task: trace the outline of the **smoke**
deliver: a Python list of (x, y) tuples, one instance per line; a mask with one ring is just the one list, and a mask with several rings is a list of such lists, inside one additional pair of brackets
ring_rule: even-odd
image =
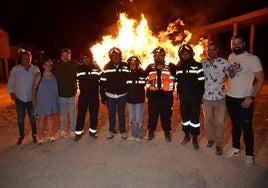
[[(179, 23), (178, 20), (182, 20), (184, 24), (182, 28), (181, 24), (173, 27), (177, 27), (177, 32), (169, 35), (171, 40), (181, 33), (179, 31), (190, 30), (205, 25), (210, 24), (237, 16), (236, 14), (247, 10), (240, 7), (243, 5), (249, 7), (248, 5), (253, 6), (251, 0), (237, 0), (235, 1), (227, 0), (155, 0), (103, 0), (102, 8), (96, 16), (95, 23), (92, 24), (92, 28), (97, 28), (98, 37), (92, 42), (100, 41), (102, 36), (111, 35), (116, 37), (118, 30), (118, 22), (120, 13), (126, 13), (130, 19), (141, 20), (141, 15), (143, 13), (148, 22), (148, 26), (155, 36), (169, 28), (171, 23)], [(206, 34), (201, 34), (193, 33), (190, 43), (197, 43), (201, 37), (207, 38)], [(213, 40), (218, 40), (215, 36)], [(260, 0), (254, 0), (257, 2)], [(181, 41), (177, 42), (181, 44)]]
[[(222, 0), (214, 1), (216, 0), (204, 0), (200, 1), (196, 0), (131, 0), (116, 0), (109, 3), (102, 9), (104, 9), (102, 17), (106, 23), (106, 27), (101, 34), (104, 35), (113, 33), (115, 34), (117, 27), (116, 22), (119, 17), (119, 13), (123, 12), (127, 14), (129, 18), (140, 20), (141, 18), (141, 14), (144, 14), (148, 22), (149, 27), (153, 32), (156, 35), (162, 31), (166, 30), (170, 25), (172, 23), (178, 23), (178, 20), (180, 20), (184, 23), (184, 27), (181, 29), (181, 25), (177, 25), (178, 30), (189, 30), (208, 24), (212, 23), (216, 20), (219, 21), (226, 13), (226, 9), (231, 3), (230, 1)], [(195, 41), (198, 40), (201, 36), (196, 35), (191, 39)], [(169, 37), (174, 37), (175, 32)]]
[(212, 23), (216, 18), (216, 20), (224, 14), (224, 10), (230, 3), (230, 1), (222, 0), (214, 1), (216, 0), (204, 0), (200, 1), (196, 0), (135, 0), (131, 2), (128, 0), (121, 0), (121, 5), (120, 9), (125, 12), (132, 16), (138, 16), (142, 13), (146, 15), (144, 16), (148, 19), (150, 27), (154, 31), (158, 31), (163, 29), (167, 27), (169, 23), (173, 22), (179, 19), (183, 20), (188, 28), (192, 28), (200, 26), (208, 23)]

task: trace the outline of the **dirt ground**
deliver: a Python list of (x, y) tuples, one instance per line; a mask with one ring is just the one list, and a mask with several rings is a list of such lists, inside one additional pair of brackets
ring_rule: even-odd
[[(140, 187), (149, 188), (189, 188), (193, 187), (204, 188), (227, 188), (238, 187), (249, 188), (264, 188), (268, 186), (268, 81), (256, 100), (254, 119), (255, 149), (256, 165), (248, 168), (244, 163), (245, 155), (244, 149), (241, 155), (231, 159), (215, 155), (215, 145), (211, 148), (206, 147), (207, 140), (204, 135), (203, 119), (201, 116), (201, 135), (199, 136), (200, 150), (195, 152), (190, 143), (183, 147), (179, 142), (184, 137), (181, 128), (178, 101), (174, 100), (174, 110), (172, 120), (172, 143), (166, 143), (159, 123), (155, 139), (151, 141), (141, 140), (122, 140), (119, 134), (112, 140), (105, 140), (108, 131), (107, 108), (101, 104), (100, 108), (98, 134), (99, 138), (95, 140), (89, 138), (87, 132), (78, 143), (67, 137), (59, 138), (59, 116), (57, 115), (55, 123), (56, 142), (51, 143), (46, 139), (46, 143), (41, 146), (34, 144), (31, 139), (31, 131), (28, 118), (25, 127), (28, 140), (24, 145), (16, 146), (18, 133), (15, 106), (7, 94), (6, 83), (1, 82), (0, 87), (0, 137), (0, 188), (30, 188), (34, 187), (41, 188), (67, 188), (71, 187), (94, 188), (136, 188)], [(226, 121), (226, 129), (224, 137), (224, 153), (231, 148), (230, 121), (227, 114)], [(146, 134), (147, 110), (147, 103), (145, 103), (145, 112), (144, 135)], [(88, 128), (88, 115), (86, 121), (86, 131)], [(129, 125), (128, 134), (130, 135)]]

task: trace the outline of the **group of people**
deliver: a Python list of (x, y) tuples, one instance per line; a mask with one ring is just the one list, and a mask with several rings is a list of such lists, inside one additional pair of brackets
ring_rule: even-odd
[[(236, 35), (231, 38), (231, 43), (230, 45), (232, 52), (226, 60), (218, 56), (218, 46), (213, 41), (209, 43), (207, 48), (208, 58), (202, 61), (205, 78), (205, 91), (203, 97), (204, 120), (205, 130), (205, 134), (208, 141), (207, 147), (212, 147), (215, 141), (217, 155), (222, 155), (222, 142), (225, 126), (225, 113), (227, 107), (232, 125), (232, 149), (225, 154), (226, 157), (231, 158), (240, 154), (240, 140), (242, 132), (245, 144), (245, 150), (246, 158), (245, 163), (247, 166), (251, 166), (255, 164), (254, 153), (254, 137), (252, 125), (254, 108), (254, 100), (260, 91), (264, 84), (265, 79), (263, 70), (260, 59), (255, 55), (248, 53), (245, 49), (246, 44), (244, 38), (240, 35)], [(228, 87), (226, 92), (224, 86), (226, 75), (228, 79)], [(213, 123), (215, 121), (215, 128), (214, 130)]]
[[(205, 134), (208, 141), (207, 147), (212, 147), (215, 142), (216, 148), (216, 155), (223, 155), (222, 144), (225, 126), (226, 107), (229, 112), (232, 124), (232, 138), (233, 148), (225, 154), (227, 158), (239, 155), (240, 149), (240, 138), (243, 130), (246, 152), (246, 165), (250, 166), (254, 164), (254, 137), (252, 127), (254, 100), (263, 86), (265, 80), (262, 65), (258, 57), (245, 51), (245, 42), (242, 36), (237, 35), (231, 38), (231, 48), (232, 52), (227, 61), (218, 55), (218, 45), (211, 40), (207, 45), (207, 58), (198, 63), (194, 58), (194, 52), (191, 46), (187, 44), (181, 45), (178, 50), (179, 62), (175, 64), (165, 60), (166, 53), (163, 47), (156, 47), (152, 52), (154, 61), (143, 70), (141, 67), (142, 61), (136, 56), (129, 57), (126, 62), (122, 61), (122, 51), (116, 47), (111, 48), (108, 53), (110, 60), (102, 70), (93, 60), (93, 54), (87, 49), (80, 53), (80, 62), (71, 59), (71, 49), (65, 48), (60, 51), (60, 60), (54, 63), (48, 58), (43, 63), (44, 71), (40, 72), (39, 68), (31, 63), (32, 56), (30, 52), (26, 51), (21, 54), (21, 64), (17, 65), (12, 68), (8, 82), (8, 91), (15, 102), (18, 118), (18, 124), (20, 136), (17, 143), (19, 146), (25, 140), (24, 123), (26, 108), (28, 113), (32, 129), (33, 142), (43, 144), (43, 132), (46, 124), (48, 128), (49, 141), (55, 141), (53, 130), (54, 115), (60, 111), (60, 136), (64, 137), (66, 133), (67, 116), (69, 112), (70, 126), (70, 135), (74, 141), (79, 141), (84, 133), (85, 117), (88, 110), (89, 114), (89, 136), (94, 139), (98, 138), (97, 131), (99, 108), (100, 102), (108, 107), (109, 131), (106, 139), (113, 139), (116, 133), (116, 126), (117, 114), (119, 121), (119, 132), (123, 140), (127, 139), (125, 109), (128, 104), (129, 124), (131, 128), (131, 139), (140, 140), (144, 137), (143, 131), (145, 98), (148, 98), (148, 121), (147, 125), (148, 133), (145, 139), (150, 140), (154, 139), (154, 131), (156, 130), (159, 117), (166, 141), (171, 143), (171, 119), (173, 111), (173, 105), (175, 86), (180, 102), (180, 110), (184, 135), (181, 144), (185, 145), (192, 139), (193, 150), (199, 150), (198, 136), (200, 132), (200, 110), (203, 103)], [(75, 106), (77, 90), (79, 91), (77, 117)], [(225, 83), (228, 76), (228, 88), (225, 92)], [(39, 120), (38, 127), (35, 126), (37, 118)]]

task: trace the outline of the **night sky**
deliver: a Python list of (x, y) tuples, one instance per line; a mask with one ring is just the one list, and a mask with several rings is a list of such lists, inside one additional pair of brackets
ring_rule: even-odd
[(112, 34), (109, 28), (117, 22), (119, 13), (126, 12), (130, 18), (139, 18), (142, 12), (148, 21), (149, 27), (155, 34), (166, 28), (169, 23), (181, 18), (187, 27), (192, 28), (220, 21), (251, 12), (263, 8), (268, 7), (268, 0), (254, 0), (254, 4), (251, 0), (156, 0), (134, 0), (131, 2), (127, 0), (89, 0), (85, 1), (77, 0), (70, 0), (66, 1), (56, 0), (31, 0), (19, 1), (11, 0), (6, 2), (6, 6), (1, 5), (0, 18), (0, 28), (6, 31), (9, 35), (10, 46), (17, 45), (23, 43), (32, 43), (39, 49), (44, 51), (51, 56), (57, 55), (59, 50), (64, 47), (70, 48), (73, 52), (73, 57), (77, 57), (80, 51), (86, 47), (101, 40), (101, 37), (108, 34)]

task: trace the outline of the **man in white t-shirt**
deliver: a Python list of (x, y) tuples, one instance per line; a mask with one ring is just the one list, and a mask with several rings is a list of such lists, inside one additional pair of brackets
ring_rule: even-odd
[(228, 74), (229, 78), (227, 94), (226, 98), (226, 102), (227, 108), (229, 112), (232, 124), (232, 143), (233, 147), (227, 154), (226, 152), (226, 157), (230, 158), (234, 156), (238, 156), (240, 151), (240, 137), (243, 130), (243, 135), (245, 144), (246, 160), (246, 165), (251, 166), (255, 164), (254, 157), (254, 137), (252, 127), (254, 100), (257, 95), (263, 86), (265, 81), (263, 69), (259, 58), (256, 56), (245, 51), (245, 42), (242, 36), (237, 35), (231, 38), (231, 49), (233, 53), (230, 54), (228, 60), (229, 61), (228, 68)]

